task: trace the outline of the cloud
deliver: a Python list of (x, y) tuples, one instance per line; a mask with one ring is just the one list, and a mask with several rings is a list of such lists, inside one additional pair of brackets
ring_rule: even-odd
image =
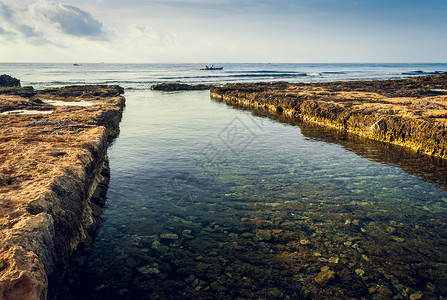
[(23, 38), (27, 39), (30, 44), (39, 45), (45, 44), (49, 42), (44, 36), (42, 32), (38, 32), (32, 25), (25, 21), (29, 19), (26, 15), (26, 10), (20, 8), (15, 5), (6, 5), (4, 2), (0, 1), (0, 25), (2, 29), (0, 33), (7, 36), (9, 40), (16, 38), (18, 39)]
[(107, 40), (108, 36), (108, 32), (103, 24), (89, 13), (75, 6), (63, 4), (57, 4), (43, 0), (40, 0), (28, 6), (21, 7), (14, 3), (10, 3), (0, 0), (0, 35), (11, 41), (22, 44), (39, 45), (50, 44), (59, 47), (65, 47), (70, 37), (94, 40)]
[(101, 22), (97, 20), (89, 13), (71, 5), (50, 3), (44, 2), (40, 2), (31, 6), (31, 12), (36, 16), (40, 16), (58, 27), (62, 32), (66, 34), (80, 37), (97, 38), (105, 38), (107, 34), (104, 26)]
[(13, 11), (6, 5), (2, 2), (0, 2), (0, 16), (1, 18), (6, 20), (7, 21), (11, 20), (13, 15)]

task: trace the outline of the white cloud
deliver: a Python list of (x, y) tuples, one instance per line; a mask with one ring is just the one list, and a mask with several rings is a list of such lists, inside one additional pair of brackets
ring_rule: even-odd
[[(384, 61), (445, 60), (446, 41), (442, 38), (446, 22), (441, 15), (443, 10), (420, 19), (406, 17), (410, 15), (385, 14), (373, 5), (376, 10), (347, 9), (354, 0), (317, 0), (313, 1), (295, 0), (108, 0), (76, 0), (74, 5), (62, 4), (63, 0), (0, 0), (0, 59), (4, 61), (64, 61), (93, 62), (97, 61), (114, 62), (184, 62), (213, 61), (242, 62), (265, 61), (297, 62), (334, 61)], [(410, 11), (419, 13), (419, 9)]]
[(6, 37), (10, 41), (25, 42), (31, 45), (41, 45), (50, 44), (63, 47), (67, 36), (89, 39), (100, 39), (105, 40), (107, 37), (107, 32), (103, 24), (94, 18), (91, 14), (71, 5), (57, 4), (45, 1), (40, 1), (25, 7), (21, 7), (15, 4), (6, 3), (0, 0), (0, 36)]
[(105, 38), (106, 34), (106, 31), (103, 24), (97, 20), (89, 13), (71, 5), (50, 3), (42, 1), (30, 6), (30, 13), (36, 18), (41, 18), (40, 22), (48, 22), (53, 25), (54, 25), (65, 34), (81, 37), (96, 38)]

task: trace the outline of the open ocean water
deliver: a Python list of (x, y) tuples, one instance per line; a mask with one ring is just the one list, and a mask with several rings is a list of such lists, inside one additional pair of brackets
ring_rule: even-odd
[(411, 76), (429, 75), (447, 71), (447, 63), (417, 64), (276, 64), (235, 63), (231, 64), (215, 64), (216, 67), (221, 66), (225, 69), (209, 71), (201, 70), (205, 64), (84, 64), (78, 66), (72, 64), (0, 63), (0, 72), (22, 79), (22, 85), (31, 85), (37, 88), (77, 84), (118, 84), (126, 88), (139, 89), (147, 89), (150, 85), (159, 83), (180, 81), (186, 83), (219, 83), (267, 81), (308, 82), (348, 80), (362, 80), (400, 78)]
[(399, 147), (341, 134), (327, 128), (297, 121), (292, 124), (211, 100), (208, 91), (164, 92), (150, 91), (150, 85), (163, 82), (214, 83), (269, 81), (307, 82), (401, 78), (447, 72), (447, 64), (214, 64), (225, 68), (220, 71), (201, 71), (202, 64), (84, 64), (80, 67), (69, 64), (0, 64), (0, 72), (22, 79), (22, 84), (39, 88), (75, 84), (118, 84), (126, 88), (126, 104), (119, 137), (109, 147), (111, 179), (107, 195), (107, 204), (94, 245), (89, 251), (81, 251), (72, 259), (59, 299), (409, 299), (446, 299), (447, 293), (447, 167), (444, 161), (419, 155)]

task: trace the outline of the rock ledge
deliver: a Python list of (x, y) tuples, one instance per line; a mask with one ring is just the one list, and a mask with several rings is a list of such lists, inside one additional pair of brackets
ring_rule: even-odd
[(2, 242), (0, 246), (0, 298), (5, 300), (20, 299), (45, 299), (53, 297), (64, 271), (68, 257), (87, 237), (89, 228), (97, 222), (97, 206), (101, 204), (94, 195), (96, 187), (104, 181), (104, 168), (107, 164), (106, 153), (108, 142), (119, 133), (119, 127), (125, 100), (122, 96), (122, 88), (115, 86), (77, 86), (39, 91), (28, 88), (0, 89), (0, 238)]
[(278, 114), (291, 118), (297, 118), (332, 127), (376, 140), (395, 144), (410, 148), (419, 152), (447, 159), (447, 73), (437, 76), (418, 77), (402, 80), (338, 82), (306, 84), (278, 83), (233, 84), (220, 87), (211, 87), (210, 94), (212, 98), (232, 105), (246, 107), (257, 110), (267, 111), (272, 114)]

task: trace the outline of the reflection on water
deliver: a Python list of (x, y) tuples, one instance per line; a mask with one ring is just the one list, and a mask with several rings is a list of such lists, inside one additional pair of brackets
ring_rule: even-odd
[[(407, 173), (413, 174), (418, 176), (425, 181), (436, 184), (447, 191), (447, 161), (439, 158), (419, 154), (415, 151), (409, 150), (403, 147), (358, 136), (332, 128), (318, 125), (314, 123), (295, 120), (283, 115), (273, 115), (264, 111), (254, 110), (250, 110), (255, 116), (263, 118), (272, 118), (281, 122), (295, 125), (300, 127), (301, 135), (312, 140), (338, 144), (351, 151), (361, 156), (379, 163), (390, 164), (396, 165)], [(248, 110), (243, 107), (237, 107), (240, 109)]]
[(210, 100), (207, 92), (162, 93), (150, 91), (129, 92), (120, 136), (109, 150), (111, 173), (107, 208), (95, 243), (90, 251), (81, 251), (73, 258), (63, 299), (227, 299), (372, 298), (405, 298), (418, 299), (424, 296), (447, 296), (447, 223), (446, 214), (445, 167), (435, 161), (404, 152), (400, 148), (354, 139), (308, 124), (293, 126), (264, 118)]

